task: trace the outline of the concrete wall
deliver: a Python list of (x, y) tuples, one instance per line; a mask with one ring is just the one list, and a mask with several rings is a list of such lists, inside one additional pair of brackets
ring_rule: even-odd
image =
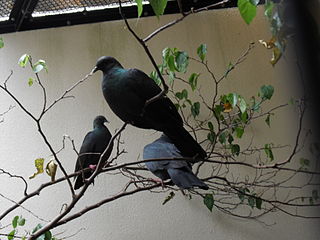
[[(282, 214), (271, 214), (262, 220), (273, 226), (267, 226), (258, 222), (230, 217), (216, 210), (210, 213), (198, 197), (190, 201), (180, 194), (165, 206), (161, 205), (166, 195), (146, 192), (110, 203), (54, 231), (63, 235), (70, 235), (82, 229), (73, 239), (182, 239), (186, 240), (197, 239), (259, 240), (276, 239), (300, 239), (317, 240), (319, 235), (318, 222), (304, 219), (291, 218)], [(12, 68), (14, 73), (8, 84), (11, 91), (35, 114), (41, 110), (41, 92), (38, 86), (29, 87), (27, 82), (32, 73), (27, 69), (20, 68), (17, 64), (19, 57), (26, 52), (32, 55), (34, 60), (45, 59), (49, 68), (49, 73), (39, 73), (48, 91), (49, 102), (59, 97), (64, 90), (83, 77), (92, 69), (98, 57), (105, 55), (115, 56), (125, 67), (136, 67), (148, 73), (153, 70), (147, 56), (128, 31), (122, 21), (103, 23), (33, 31), (3, 35), (5, 46), (0, 52), (0, 78), (3, 82)], [(247, 48), (250, 42), (270, 38), (268, 27), (262, 11), (249, 27), (241, 19), (236, 9), (228, 9), (208, 12), (189, 17), (185, 21), (161, 33), (147, 44), (157, 61), (161, 61), (161, 50), (167, 46), (174, 47), (188, 51), (190, 55), (196, 56), (195, 50), (202, 42), (208, 45), (208, 60), (218, 75), (222, 75), (230, 61), (235, 61)], [(62, 135), (67, 134), (75, 139), (76, 146), (80, 147), (83, 137), (92, 127), (92, 119), (99, 114), (105, 115), (110, 122), (110, 130), (113, 132), (123, 124), (110, 110), (102, 95), (100, 85), (100, 74), (95, 74), (92, 78), (81, 85), (71, 93), (76, 98), (65, 100), (55, 107), (43, 119), (46, 135), (56, 150), (62, 146)], [(5, 116), (4, 123), (0, 124), (0, 145), (1, 167), (14, 173), (28, 178), (34, 171), (33, 160), (39, 157), (50, 158), (50, 153), (42, 141), (33, 122), (17, 106)], [(247, 97), (256, 94), (262, 84), (271, 84), (275, 86), (274, 104), (288, 102), (291, 96), (295, 94), (294, 82), (284, 77), (285, 63), (273, 68), (268, 62), (271, 53), (265, 50), (262, 46), (257, 45), (245, 62), (230, 74), (223, 86), (223, 91), (228, 92), (236, 91)], [(40, 196), (24, 205), (27, 209), (32, 209), (37, 216), (46, 220), (54, 218), (61, 208), (61, 199), (70, 200), (69, 191), (65, 184), (59, 184), (50, 191), (43, 191)], [(276, 139), (279, 143), (292, 144), (292, 130), (296, 129), (295, 121), (287, 121), (293, 117), (292, 111), (284, 111), (285, 118), (275, 116), (275, 128), (269, 129), (255, 125), (250, 130), (255, 133), (257, 140)], [(90, 187), (86, 195), (75, 209), (80, 209), (95, 202), (99, 199), (111, 196), (119, 191), (125, 182), (121, 176), (104, 175), (97, 178), (94, 187)], [(129, 162), (138, 159), (142, 152), (143, 146), (160, 135), (151, 130), (147, 131), (128, 126), (123, 136), (127, 153), (119, 159), (119, 163)], [(178, 16), (163, 16), (159, 22), (155, 17), (129, 21), (139, 36), (146, 36), (158, 27)], [(1, 176), (0, 192), (12, 199), (19, 199), (22, 195), (23, 183)], [(73, 172), (76, 156), (68, 143), (66, 149), (60, 155), (67, 172)], [(14, 102), (1, 91), (0, 96), (0, 112), (5, 111)], [(30, 228), (41, 221), (20, 208), (12, 216), (21, 214), (27, 217)], [(28, 182), (31, 190), (48, 180), (46, 174)], [(213, 93), (208, 82), (203, 78), (201, 83), (208, 97)], [(0, 211), (11, 205), (9, 201), (1, 198)], [(3, 226), (11, 221), (9, 217), (6, 222), (0, 222)]]

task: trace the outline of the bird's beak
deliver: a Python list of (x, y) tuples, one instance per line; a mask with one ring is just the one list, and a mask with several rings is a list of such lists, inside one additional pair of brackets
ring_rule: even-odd
[(109, 123), (110, 122), (106, 119), (104, 123), (105, 126), (105, 123)]
[(91, 71), (90, 74), (92, 74), (96, 72), (97, 70), (98, 72), (98, 69), (96, 65)]

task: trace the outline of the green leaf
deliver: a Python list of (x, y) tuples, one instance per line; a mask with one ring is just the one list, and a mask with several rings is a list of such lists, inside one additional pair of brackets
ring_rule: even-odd
[(252, 106), (252, 110), (256, 112), (259, 111), (260, 107), (260, 103), (258, 101), (256, 104), (255, 102)]
[(244, 113), (246, 111), (247, 107), (247, 105), (245, 99), (242, 97), (240, 95), (238, 101), (239, 99), (239, 106), (241, 113)]
[(21, 56), (18, 62), (19, 65), (24, 68), (27, 64), (29, 62), (30, 56), (31, 55), (25, 54)]
[(245, 113), (242, 113), (240, 117), (242, 122), (245, 123), (247, 123), (248, 119), (248, 117), (249, 117), (247, 112), (243, 112)]
[(189, 78), (189, 83), (191, 87), (192, 91), (193, 91), (195, 90), (197, 86), (197, 82), (198, 78), (200, 75), (201, 74), (194, 73), (193, 72)]
[(197, 49), (197, 53), (202, 62), (203, 62), (206, 56), (207, 52), (207, 45), (205, 44), (201, 44)]
[(154, 12), (157, 17), (159, 18), (160, 15), (163, 15), (165, 9), (167, 4), (167, 0), (149, 0), (150, 4), (151, 5)]
[(228, 136), (228, 143), (231, 144), (232, 144), (232, 143), (234, 140), (233, 136), (230, 134)]
[(162, 51), (162, 55), (164, 63), (167, 65), (168, 59), (170, 55), (171, 49), (168, 47), (164, 48)]
[(260, 89), (260, 96), (263, 100), (267, 99), (270, 100), (273, 95), (274, 91), (274, 90), (273, 86), (269, 85), (263, 85)]
[(40, 59), (39, 61), (34, 64), (33, 69), (34, 73), (38, 73), (44, 69), (45, 69), (47, 73), (48, 71), (47, 66), (45, 61)]
[(140, 17), (142, 13), (143, 9), (143, 7), (142, 0), (135, 0), (136, 4), (137, 4), (138, 12), (138, 17)]
[(182, 100), (183, 98), (187, 100), (188, 102), (188, 91), (185, 89), (183, 89), (182, 92), (176, 92), (175, 95), (179, 100)]
[(19, 216), (15, 216), (12, 221), (12, 224), (13, 228), (16, 228), (18, 223)]
[(226, 142), (226, 140), (227, 132), (222, 132), (219, 136), (219, 141), (221, 144), (225, 144)]
[(253, 0), (238, 0), (238, 2), (237, 3), (240, 14), (246, 23), (249, 25), (252, 21), (256, 15), (256, 9), (257, 9), (256, 5), (255, 5), (250, 2)]
[[(37, 238), (36, 240), (52, 240), (52, 235), (50, 231), (48, 231), (46, 232)], [(41, 229), (43, 227), (42, 224), (37, 224), (35, 228), (32, 231), (32, 233), (34, 233)]]
[(211, 121), (208, 122), (208, 127), (211, 132), (215, 131), (214, 130), (214, 127)]
[(182, 97), (186, 99), (188, 99), (188, 91), (185, 89), (183, 89), (181, 93), (182, 93)]
[(268, 0), (265, 3), (264, 7), (265, 9), (264, 14), (270, 21), (272, 17), (273, 7), (274, 9), (274, 4), (272, 0)]
[(24, 226), (26, 221), (26, 219), (21, 216), (20, 216), (18, 220), (18, 225), (20, 226)]
[(170, 202), (171, 198), (172, 200), (175, 195), (175, 193), (171, 191), (167, 197), (165, 199), (162, 204), (163, 205), (165, 205), (169, 200)]
[(48, 232), (45, 232), (44, 236), (44, 240), (52, 240), (52, 235), (50, 231), (46, 231)]
[(248, 199), (248, 205), (252, 208), (254, 208), (255, 204), (255, 202), (256, 198), (252, 196), (249, 196)]
[(157, 72), (156, 71), (152, 71), (150, 75), (150, 78), (154, 80), (158, 86), (159, 85), (161, 84), (161, 81), (159, 77)]
[(199, 115), (200, 111), (200, 104), (199, 102), (195, 102), (191, 107), (191, 112), (194, 118)]
[(215, 133), (214, 132), (209, 132), (207, 135), (207, 139), (211, 142), (209, 143), (214, 143), (215, 139)]
[[(256, 101), (255, 97), (254, 96), (250, 99), (252, 103), (251, 109), (256, 112), (259, 111), (260, 107), (260, 105), (261, 103)], [(258, 96), (260, 96), (260, 92), (259, 91)]]
[[(169, 72), (169, 82), (171, 85), (174, 81), (175, 77), (175, 73), (170, 71)], [(160, 82), (161, 84), (161, 79)]]
[(238, 98), (238, 95), (235, 93), (232, 93), (228, 94), (227, 98), (228, 102), (232, 105), (233, 108), (236, 106)]
[(191, 101), (192, 100), (186, 99), (186, 101), (191, 107), (193, 105)]
[(31, 86), (33, 85), (34, 81), (34, 80), (31, 76), (28, 80), (28, 85)]
[(183, 98), (182, 93), (180, 92), (176, 92), (175, 95), (179, 100), (182, 100)]
[(172, 56), (171, 54), (168, 58), (167, 64), (170, 71), (174, 72), (176, 70), (175, 67), (175, 62), (173, 54)]
[(265, 120), (266, 124), (270, 127), (270, 117), (271, 115), (270, 112)]
[(269, 157), (270, 161), (273, 161), (274, 160), (274, 156), (272, 150), (272, 145), (270, 144), (265, 144), (264, 149), (264, 150), (266, 154), (268, 159)]
[(4, 47), (4, 42), (2, 37), (0, 37), (0, 49)]
[(242, 127), (237, 127), (235, 128), (236, 136), (237, 138), (241, 138), (242, 137), (244, 132), (244, 128)]
[(15, 229), (13, 230), (8, 234), (7, 239), (10, 240), (14, 239), (15, 233), (16, 235), (16, 230)]
[(206, 206), (210, 211), (211, 213), (214, 205), (214, 201), (213, 194), (205, 194), (205, 196), (203, 200), (203, 201)]
[(189, 58), (187, 52), (182, 51), (178, 51), (175, 55), (175, 59), (176, 69), (177, 71), (185, 73), (187, 69), (189, 62)]
[(228, 96), (226, 95), (221, 95), (220, 98), (221, 102), (224, 104), (228, 102), (229, 100), (228, 101)]
[(260, 210), (262, 206), (262, 199), (259, 197), (257, 197), (256, 200), (256, 208)]
[(237, 144), (232, 144), (231, 147), (231, 152), (234, 156), (235, 155), (239, 156), (240, 152), (240, 146)]
[(223, 111), (223, 106), (219, 105), (215, 105), (214, 109), (214, 113), (216, 118), (220, 119), (222, 111)]
[(42, 224), (38, 223), (40, 224), (35, 225), (37, 226), (32, 230), (32, 233), (34, 233), (43, 227)]

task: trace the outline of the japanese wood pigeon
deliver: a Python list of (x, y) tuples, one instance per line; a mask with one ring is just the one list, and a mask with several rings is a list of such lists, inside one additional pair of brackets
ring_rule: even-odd
[(163, 159), (168, 158), (168, 160), (158, 161), (152, 161), (144, 163), (151, 172), (162, 180), (171, 179), (174, 184), (183, 189), (189, 189), (194, 187), (198, 187), (202, 189), (206, 189), (210, 188), (202, 181), (193, 174), (192, 169), (190, 163), (182, 160), (173, 160), (170, 158), (182, 158), (182, 156), (177, 148), (167, 136), (163, 135), (160, 138), (149, 144), (144, 147), (143, 153), (143, 157), (145, 160), (150, 159)]
[[(93, 122), (93, 130), (86, 134), (80, 149), (79, 155), (76, 162), (75, 168), (75, 172), (79, 171), (88, 167), (93, 168), (98, 164), (100, 156), (104, 152), (108, 145), (111, 138), (111, 134), (107, 128), (104, 124), (108, 120), (103, 116), (96, 116)], [(75, 177), (76, 179), (74, 186), (75, 190), (79, 188), (84, 185), (83, 175), (86, 179), (91, 176), (92, 172), (88, 171), (83, 174), (84, 175), (81, 174)], [(110, 148), (106, 153), (101, 161), (105, 162), (107, 161), (112, 151), (113, 145)]]
[(200, 146), (183, 126), (183, 121), (176, 108), (170, 99), (165, 96), (145, 106), (146, 101), (160, 93), (161, 89), (156, 83), (143, 72), (137, 69), (124, 69), (120, 63), (115, 58), (103, 56), (99, 58), (93, 71), (101, 70), (103, 72), (102, 85), (103, 94), (112, 111), (123, 121), (131, 124), (139, 128), (148, 129), (154, 129), (162, 132), (168, 136), (179, 150), (183, 156), (193, 158), (197, 161), (206, 158), (206, 151)]

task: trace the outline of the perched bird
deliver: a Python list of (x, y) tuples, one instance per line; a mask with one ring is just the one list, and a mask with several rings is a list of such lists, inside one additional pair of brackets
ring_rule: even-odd
[[(202, 181), (194, 175), (192, 171), (191, 164), (185, 161), (181, 160), (174, 160), (170, 159), (172, 160), (154, 161), (146, 162), (145, 165), (151, 172), (162, 180), (171, 179), (174, 184), (183, 189), (189, 189), (194, 187), (198, 187), (202, 189), (206, 189), (210, 188)], [(149, 144), (145, 146), (143, 152), (143, 156), (144, 160), (150, 159), (173, 158), (182, 158), (182, 157), (179, 151), (168, 137), (163, 134), (160, 138)]]
[(154, 129), (162, 132), (168, 136), (183, 155), (187, 157), (193, 158), (198, 160), (206, 157), (206, 153), (203, 149), (183, 127), (183, 121), (176, 108), (169, 98), (165, 97), (160, 98), (153, 102), (145, 106), (146, 101), (160, 93), (161, 89), (156, 83), (143, 72), (137, 69), (124, 69), (120, 63), (115, 58), (103, 56), (99, 58), (93, 71), (101, 70), (103, 72), (102, 85), (103, 94), (112, 111), (123, 121), (131, 124), (139, 128), (148, 129)]
[[(100, 156), (104, 152), (108, 145), (112, 136), (108, 129), (104, 124), (108, 120), (103, 116), (96, 116), (93, 122), (93, 130), (86, 134), (80, 149), (79, 155), (76, 162), (75, 168), (75, 172), (79, 171), (88, 167), (93, 168), (98, 164)], [(76, 179), (74, 186), (75, 190), (79, 188), (84, 185), (83, 175), (86, 179), (91, 176), (92, 172), (88, 171), (75, 177)], [(107, 161), (111, 153), (113, 146), (113, 142), (112, 145), (102, 160), (103, 162)]]

